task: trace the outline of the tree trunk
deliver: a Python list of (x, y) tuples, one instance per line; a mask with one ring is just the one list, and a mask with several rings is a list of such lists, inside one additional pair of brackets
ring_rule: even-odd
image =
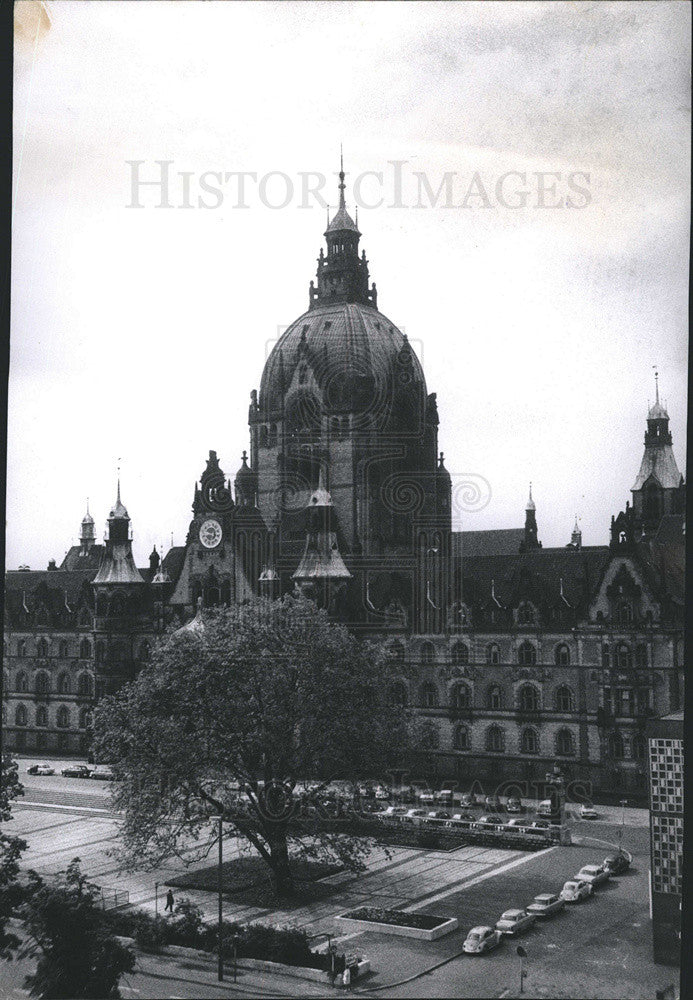
[(270, 864), (272, 872), (272, 878), (276, 892), (279, 897), (288, 897), (293, 895), (295, 888), (290, 868), (288, 848), (285, 830), (274, 830), (269, 838), (270, 854)]

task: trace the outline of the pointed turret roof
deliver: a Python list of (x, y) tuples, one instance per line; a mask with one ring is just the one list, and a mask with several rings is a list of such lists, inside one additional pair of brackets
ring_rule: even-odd
[(120, 480), (118, 477), (117, 490), (117, 499), (109, 514), (108, 520), (119, 519), (125, 519), (129, 520), (129, 516), (127, 510), (121, 501), (120, 484)]
[(527, 503), (525, 508), (527, 511), (532, 510), (536, 510), (536, 506), (533, 500), (532, 493), (532, 485), (530, 481), (529, 488), (529, 495)]
[(89, 501), (87, 498), (87, 506), (85, 515), (82, 520), (82, 525), (92, 525), (95, 523), (93, 518), (90, 513), (89, 508)]
[(354, 232), (360, 235), (357, 225), (346, 210), (344, 193), (345, 189), (345, 185), (344, 181), (345, 175), (343, 167), (343, 156), (340, 152), (339, 195), (339, 207), (337, 213), (329, 223), (326, 230), (325, 235), (331, 232), (340, 231), (349, 231)]

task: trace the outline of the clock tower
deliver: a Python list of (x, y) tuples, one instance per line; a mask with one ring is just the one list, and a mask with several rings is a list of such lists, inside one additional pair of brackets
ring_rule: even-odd
[(230, 484), (220, 466), (216, 452), (211, 450), (199, 483), (195, 487), (192, 509), (193, 515), (186, 541), (183, 566), (171, 599), (171, 604), (196, 608), (200, 599), (204, 608), (241, 602), (257, 593), (266, 542), (266, 531), (260, 513), (251, 502), (240, 506), (234, 504)]

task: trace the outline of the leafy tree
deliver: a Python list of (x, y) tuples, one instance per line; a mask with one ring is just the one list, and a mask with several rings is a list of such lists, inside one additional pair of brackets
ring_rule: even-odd
[[(8, 927), (8, 923), (24, 895), (18, 879), (20, 869), (19, 860), (27, 845), (23, 839), (0, 831), (0, 958), (10, 960), (20, 944), (20, 940)], [(11, 818), (11, 805), (13, 800), (23, 794), (24, 790), (18, 778), (18, 763), (6, 754), (0, 760), (0, 822), (7, 823)]]
[(122, 974), (135, 968), (134, 954), (111, 933), (105, 913), (97, 906), (97, 887), (89, 883), (80, 870), (79, 859), (75, 857), (63, 876), (54, 884), (45, 883), (36, 873), (31, 872), (26, 902), (22, 905), (20, 912), (25, 930), (30, 939), (22, 954), (38, 954), (38, 961), (35, 973), (26, 977), (25, 984), (32, 996), (48, 999), (119, 998), (118, 983)]
[[(343, 627), (330, 623), (326, 613), (304, 598), (286, 597), (280, 601), (259, 600), (245, 605), (208, 612), (201, 630), (180, 631), (168, 637), (135, 680), (99, 704), (94, 720), (97, 758), (110, 761), (119, 780), (113, 787), (115, 805), (126, 813), (121, 829), (127, 859), (153, 866), (174, 853), (188, 852), (203, 837), (209, 851), (209, 815), (222, 815), (267, 863), (278, 895), (294, 891), (289, 855), (334, 861), (358, 870), (373, 841), (354, 832), (314, 824), (309, 837), (297, 821), (290, 800), (300, 780), (378, 777), (400, 760), (407, 744), (407, 719), (403, 708), (387, 703), (394, 665), (379, 650), (357, 639)], [(234, 803), (233, 782), (245, 788), (250, 803), (244, 813)]]

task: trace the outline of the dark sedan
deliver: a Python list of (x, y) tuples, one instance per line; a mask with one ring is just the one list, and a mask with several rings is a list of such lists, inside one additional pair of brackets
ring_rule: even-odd
[(91, 769), (84, 765), (69, 765), (61, 770), (62, 776), (68, 777), (81, 778), (85, 779), (90, 777), (92, 773)]

